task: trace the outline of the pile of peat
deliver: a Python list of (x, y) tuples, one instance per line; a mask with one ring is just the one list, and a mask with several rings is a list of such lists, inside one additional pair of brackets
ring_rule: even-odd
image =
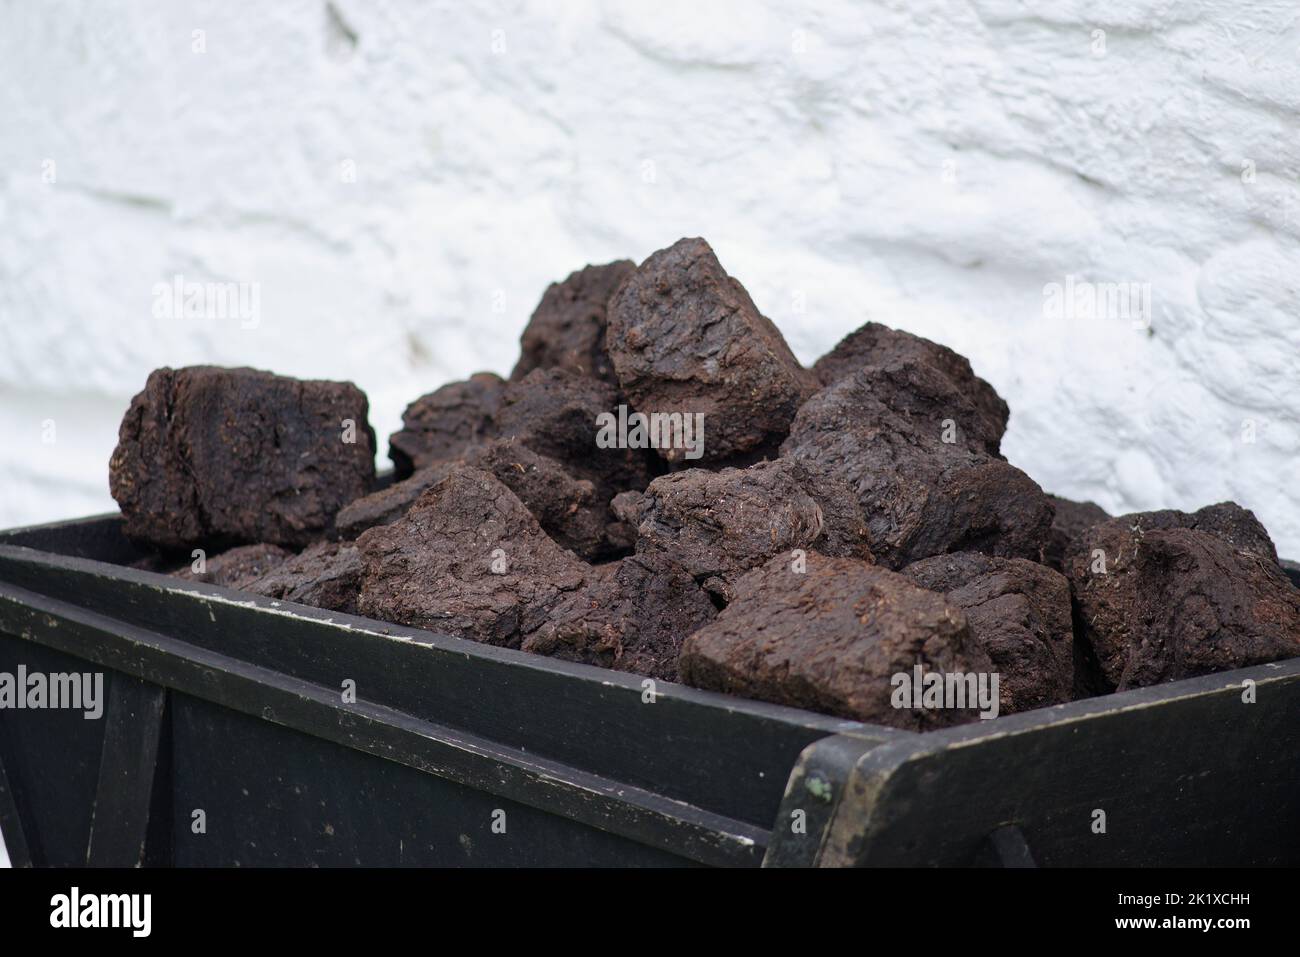
[(1281, 569), (1269, 535), (1250, 512), (1234, 504), (1110, 517), (1097, 506), (1052, 497), (999, 454), (1009, 407), (965, 358), (934, 342), (869, 322), (807, 369), (701, 239), (684, 239), (637, 265), (627, 261), (587, 267), (548, 288), (522, 336), (522, 355), (508, 380), (487, 372), (444, 386), (411, 402), (389, 444), (396, 480), (379, 487), (366, 396), (351, 383), (294, 380), (255, 370), (200, 367), (155, 370), (125, 416), (109, 479), (130, 537), (157, 550), (148, 567), (186, 578), (484, 642), (872, 722), (921, 730), (975, 719), (977, 701), (911, 707), (899, 693), (910, 675), (959, 676), (945, 687), (961, 691), (967, 678), (996, 676), (995, 714), (1300, 655), (1300, 594)]

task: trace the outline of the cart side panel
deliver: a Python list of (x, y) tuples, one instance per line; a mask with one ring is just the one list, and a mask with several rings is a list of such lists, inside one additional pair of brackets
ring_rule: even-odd
[(376, 622), (100, 564), (0, 546), (0, 582), (130, 625), (326, 687), (352, 687), (357, 694), (409, 714), (587, 770), (764, 828), (771, 827), (791, 767), (808, 743), (849, 728), (872, 732), (856, 723), (646, 680), (641, 677), (581, 666)]
[(1009, 826), (1017, 830), (1033, 860), (1043, 866), (1255, 866), (1300, 863), (1300, 658), (1283, 662), (1209, 676), (1003, 718), (987, 727), (975, 725), (889, 742), (863, 753), (835, 813), (821, 857), (822, 864), (961, 866), (978, 861), (990, 835)]
[(122, 565), (127, 565), (150, 557), (155, 553), (131, 542), (122, 531), (123, 521), (118, 513), (8, 530), (0, 533), (0, 544), (27, 547), (54, 554)]
[(174, 772), (174, 863), (186, 866), (689, 866), (691, 860), (375, 756), (177, 693), (172, 702)]
[[(0, 757), (16, 820), (0, 820), (10, 849), (15, 843), (10, 834), (20, 827), (31, 863), (37, 866), (85, 866), (104, 738), (105, 718), (87, 719), (81, 709), (24, 709), (0, 707)], [(0, 672), (16, 677), (22, 667), (30, 674), (102, 672), (105, 699), (118, 675), (82, 660), (8, 634), (0, 637)]]

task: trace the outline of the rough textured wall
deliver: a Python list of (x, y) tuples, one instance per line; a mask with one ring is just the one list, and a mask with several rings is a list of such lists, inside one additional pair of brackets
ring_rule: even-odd
[[(9, 3), (0, 5), (0, 527), (109, 509), (106, 470), (121, 413), (152, 367), (203, 362), (250, 364), (300, 376), (353, 379), (371, 394), (376, 430), (386, 435), (409, 398), (481, 368), (509, 371), (523, 324), (546, 283), (585, 263), (644, 256), (684, 235), (704, 235), (808, 362), (868, 317), (936, 338), (966, 353), (1014, 409), (1005, 452), (1050, 490), (1118, 509), (1193, 507), (1230, 497), (1257, 511), (1285, 553), (1300, 558), (1300, 250), (1300, 138), (1300, 14), (1291, 2), (1056, 0), (1052, 2), (569, 2), (562, 4), (367, 2)], [(257, 283), (258, 322), (157, 314), (155, 284), (184, 279)], [(1082, 299), (1052, 300), (1052, 287), (1106, 291), (1086, 284), (1135, 283), (1151, 313), (1125, 317), (1117, 299), (1097, 317)]]

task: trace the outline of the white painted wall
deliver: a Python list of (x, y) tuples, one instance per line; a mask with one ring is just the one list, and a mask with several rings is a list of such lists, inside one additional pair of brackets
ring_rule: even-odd
[[(1232, 497), (1259, 513), (1284, 553), (1300, 558), (1300, 247), (1300, 57), (1300, 11), (1292, 1), (1164, 0), (707, 2), (426, 3), (367, 0), (280, 2), (10, 2), (0, 3), (0, 527), (108, 510), (107, 465), (121, 413), (153, 367), (205, 362), (254, 365), (293, 375), (353, 379), (371, 395), (376, 429), (386, 435), (411, 397), (482, 368), (509, 371), (523, 324), (546, 283), (585, 263), (644, 256), (684, 235), (703, 235), (809, 362), (869, 316), (940, 340), (964, 352), (1013, 406), (1006, 454), (1053, 492), (1095, 499), (1110, 510), (1197, 506)], [(1048, 317), (1043, 288), (1070, 275), (1089, 281), (1149, 283), (1154, 316), (1149, 333), (1121, 320)], [(260, 324), (153, 316), (153, 287), (174, 277), (260, 284)]]

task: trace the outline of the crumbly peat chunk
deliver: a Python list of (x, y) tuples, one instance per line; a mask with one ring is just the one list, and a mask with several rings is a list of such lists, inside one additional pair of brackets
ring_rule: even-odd
[(712, 620), (718, 614), (710, 600), (685, 570), (664, 555), (635, 555), (595, 568), (587, 585), (566, 597), (551, 613), (547, 622), (522, 642), (522, 649), (572, 661), (613, 668), (668, 681), (678, 680), (677, 662), (683, 638)]
[(408, 477), (355, 500), (339, 511), (336, 521), (336, 533), (340, 539), (353, 539), (369, 528), (389, 524), (401, 517), (426, 489), (440, 481), (459, 460), (438, 462), (421, 468)]
[(252, 369), (199, 366), (178, 369), (162, 368), (150, 374), (145, 389), (133, 399), (121, 425), (118, 444), (110, 464), (110, 490), (121, 508), (127, 536), (164, 549), (183, 549), (195, 545), (264, 543), (298, 548), (330, 532), (338, 509), (368, 491), (374, 479), (374, 435), (367, 421), (368, 403), (364, 394), (352, 383), (298, 380)]
[(1055, 509), (1049, 541), (1044, 553), (1044, 563), (1059, 571), (1064, 571), (1065, 557), (1076, 548), (1078, 542), (1092, 526), (1108, 520), (1111, 516), (1092, 501), (1077, 502), (1054, 495), (1048, 495)]
[(293, 553), (275, 545), (260, 543), (228, 549), (203, 561), (203, 571), (196, 571), (193, 561), (170, 573), (175, 577), (190, 581), (195, 581), (235, 588), (240, 588), (246, 583), (264, 575), (286, 560), (292, 557)]
[(590, 265), (569, 275), (563, 282), (550, 284), (521, 336), (521, 355), (509, 379), (516, 382), (535, 369), (561, 368), (608, 382), (615, 382), (612, 365), (605, 348), (608, 303), (615, 290), (636, 268), (630, 260), (621, 260), (602, 265)]
[(1000, 677), (1001, 713), (1011, 713), (1070, 701), (1073, 690), (1073, 632), (1069, 583), (1063, 575), (1043, 565), (1022, 559), (1010, 559), (969, 552), (930, 557), (907, 566), (902, 573), (919, 586), (944, 594), (948, 601), (965, 611), (973, 636), (988, 655)]
[(507, 387), (499, 414), (499, 435), (559, 463), (575, 477), (592, 481), (597, 487), (597, 494), (607, 501), (620, 491), (644, 488), (655, 473), (655, 458), (644, 448), (601, 448), (597, 443), (600, 416), (607, 413), (616, 415), (618, 406), (625, 401), (612, 385), (563, 369), (536, 369)]
[(557, 461), (533, 451), (522, 443), (511, 440), (499, 440), (473, 450), (465, 457), (468, 463), (492, 474), (514, 492), (556, 542), (587, 560), (599, 558), (617, 549), (617, 545), (609, 538), (610, 526), (617, 521), (609, 509), (608, 489), (592, 481), (576, 477)]
[(976, 436), (986, 451), (996, 455), (1009, 418), (1009, 408), (993, 387), (974, 373), (968, 360), (947, 347), (904, 331), (892, 329), (879, 323), (869, 322), (848, 335), (833, 350), (814, 363), (813, 370), (823, 387), (832, 385), (867, 366), (883, 367), (895, 360), (913, 360), (925, 363), (940, 374), (948, 387), (946, 402), (948, 414), (962, 413), (962, 421), (958, 424)]
[(853, 559), (808, 554), (804, 573), (794, 570), (788, 557), (776, 558), (738, 580), (735, 597), (715, 621), (692, 634), (683, 645), (679, 668), (683, 680), (690, 685), (896, 727), (920, 730), (978, 719), (978, 709), (913, 709), (893, 707), (893, 675), (908, 674), (919, 664), (926, 672), (990, 674), (994, 666), (972, 636), (964, 613), (937, 593), (920, 588), (897, 573)]
[[(759, 312), (743, 287), (723, 270), (709, 245), (703, 239), (685, 239), (650, 256), (619, 288), (610, 301), (606, 344), (619, 386), (640, 413), (704, 414), (703, 462), (713, 462), (779, 445), (800, 405), (816, 389), (815, 377), (801, 366), (774, 325)], [(685, 460), (685, 449), (665, 448), (658, 453), (673, 463)]]
[(403, 428), (390, 436), (389, 458), (393, 461), (397, 478), (404, 478), (419, 469), (456, 458), (472, 445), (496, 434), (496, 417), (505, 389), (505, 382), (494, 373), (482, 372), (471, 376), (468, 380), (449, 383), (411, 403), (402, 414)]
[(1084, 638), (1109, 688), (1121, 690), (1300, 656), (1300, 594), (1276, 562), (1273, 544), (1251, 513), (1229, 502), (1190, 513), (1167, 511), (1123, 515), (1091, 527), (1066, 561), (1066, 573), (1070, 580)]
[(356, 615), (361, 573), (360, 553), (353, 542), (322, 542), (311, 546), (298, 555), (280, 564), (266, 575), (242, 585), (245, 590), (268, 597)]
[(426, 490), (402, 518), (391, 524), (370, 529), (357, 539), (364, 569), (358, 606), (362, 615), (497, 645), (517, 647), (524, 636), (541, 626), (560, 599), (583, 585), (590, 567), (550, 538), (518, 497), (490, 473), (459, 464), (440, 482)]
[(970, 551), (1040, 560), (1049, 539), (1054, 507), (1039, 486), (1021, 471), (986, 451), (978, 436), (949, 427), (943, 377), (927, 364), (910, 358), (861, 369), (821, 391), (801, 407), (781, 452), (799, 465), (821, 498), (833, 502), (856, 501), (857, 508), (829, 509), (826, 518), (834, 533), (848, 538), (856, 534), (854, 526), (865, 525), (867, 545), (878, 562), (896, 570), (915, 560), (954, 551)]
[(711, 593), (725, 601), (730, 599), (734, 583), (745, 573), (776, 555), (815, 548), (823, 553), (872, 559), (860, 523), (849, 535), (837, 534), (844, 529), (826, 521), (821, 501), (810, 493), (798, 466), (790, 460), (772, 460), (743, 469), (727, 468), (717, 471), (691, 469), (655, 478), (639, 501), (638, 551), (642, 554), (661, 554), (675, 559)]

